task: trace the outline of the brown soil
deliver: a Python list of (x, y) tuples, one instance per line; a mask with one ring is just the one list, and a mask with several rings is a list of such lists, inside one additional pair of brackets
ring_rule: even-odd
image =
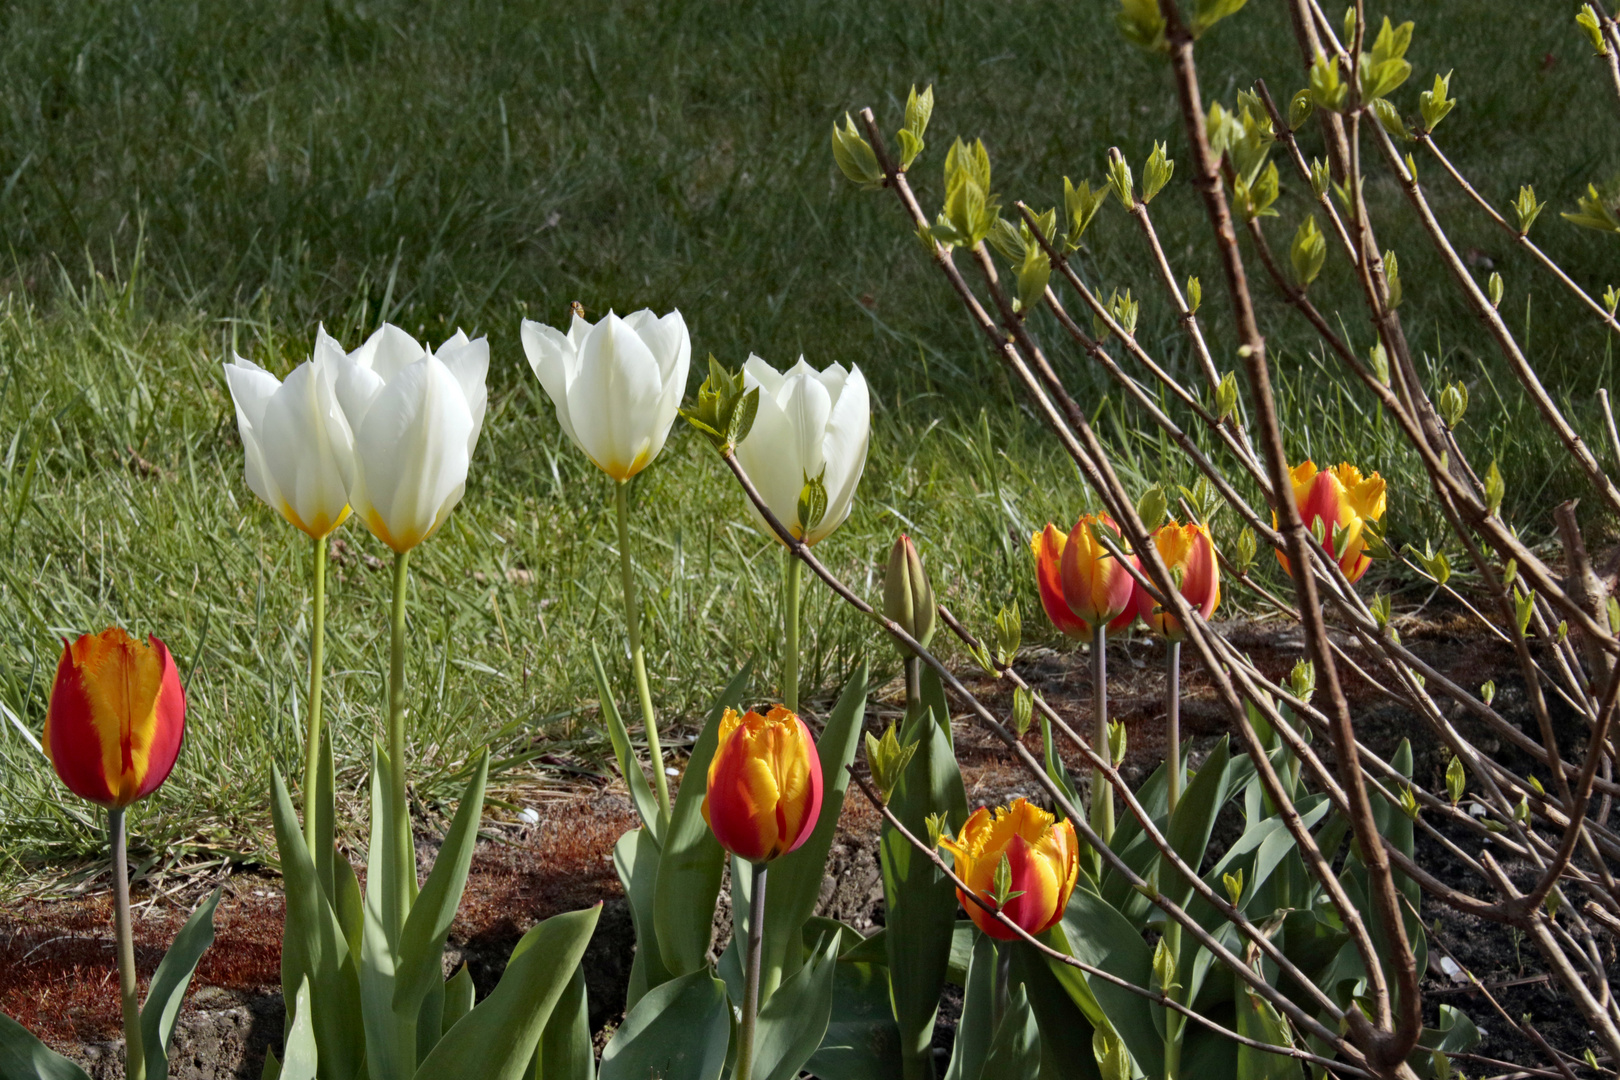
[[(603, 900), (603, 914), (585, 962), (594, 1028), (615, 1023), (622, 1010), (634, 938), (612, 859), (613, 842), (636, 821), (621, 784), (582, 787), (573, 798), (542, 803), (537, 825), (489, 821), (447, 949), (447, 967), (466, 961), (483, 995), (498, 979), (511, 946), (534, 922)], [(120, 1029), (109, 901), (104, 894), (68, 900), (23, 900), (0, 906), (0, 1009), (99, 1075), (113, 1075)], [(283, 912), (278, 879), (267, 871), (238, 872), (229, 879), (216, 917), (217, 941), (201, 962), (177, 1034), (176, 1077), (258, 1076), (265, 1048), (280, 1039), (279, 942)], [(1128, 729), (1129, 749), (1123, 770), (1134, 784), (1159, 763), (1164, 747), (1163, 646), (1136, 639), (1110, 649), (1110, 710)], [(882, 923), (882, 888), (874, 856), (878, 814), (853, 789), (845, 804), (820, 908), (867, 931)], [(1459, 960), (1489, 985), (1531, 979), (1544, 971), (1539, 954), (1500, 928), (1461, 917), (1425, 898), (1423, 915)], [(1443, 622), (1402, 628), (1407, 643), (1464, 687), (1496, 679), (1499, 709), (1524, 701), (1507, 651)], [(1352, 674), (1345, 687), (1364, 739), (1387, 754), (1401, 736), (1413, 738), (1419, 779), (1436, 786), (1447, 756), (1418, 720)], [(958, 752), (971, 805), (1004, 803), (1017, 794), (1040, 800), (1040, 790), (1003, 746), (963, 716), (956, 726)], [(1090, 677), (1083, 654), (1028, 649), (1019, 669), (1079, 732), (1090, 727)], [(173, 934), (212, 882), (199, 882), (166, 897), (137, 886), (137, 963), (145, 985)], [(1529, 1014), (1549, 1041), (1578, 1055), (1587, 1045), (1585, 1026), (1548, 983), (1532, 981), (1502, 988), (1496, 995), (1511, 1015)], [(1528, 1064), (1546, 1065), (1477, 995), (1432, 977), (1426, 983), (1430, 1023), (1440, 1002), (1463, 1008), (1485, 1032), (1482, 1054)], [(1198, 752), (1228, 727), (1206, 675), (1189, 655), (1182, 673), (1182, 728)], [(1280, 681), (1304, 651), (1296, 630), (1265, 623), (1225, 627), (1229, 639)], [(1420, 839), (1419, 858), (1452, 883), (1477, 893), (1479, 885), (1433, 840)], [(971, 689), (1004, 714), (1010, 709), (1010, 687), (976, 672), (964, 677)], [(875, 733), (898, 713), (897, 685), (877, 695), (866, 722)], [(1219, 826), (1213, 848), (1221, 851), (1241, 826), (1235, 814)], [(1453, 717), (1486, 750), (1501, 752), (1497, 740)], [(1601, 939), (1612, 978), (1620, 981), (1613, 938)], [(1066, 747), (1065, 757), (1081, 785), (1089, 783), (1076, 751)], [(433, 842), (418, 840), (424, 873), (433, 856)], [(724, 894), (716, 926), (723, 944), (728, 916)], [(942, 1049), (952, 1037), (948, 1015), (939, 1032)], [(1038, 727), (1026, 739), (1038, 755)], [(1571, 750), (1579, 734), (1570, 719)], [(1456, 836), (1465, 848), (1478, 840)]]

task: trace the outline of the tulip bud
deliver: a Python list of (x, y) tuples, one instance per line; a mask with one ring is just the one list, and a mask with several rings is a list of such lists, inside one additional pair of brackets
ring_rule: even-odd
[(868, 764), (873, 782), (887, 802), (918, 745), (915, 741), (902, 746), (898, 740), (895, 725), (891, 723), (880, 740), (867, 733), (865, 737)]
[(709, 768), (702, 813), (722, 848), (757, 865), (798, 849), (813, 832), (821, 809), (823, 780), (819, 755), (808, 727), (792, 712), (778, 704), (765, 717), (752, 710), (743, 716), (728, 708), (722, 718), (716, 751)]
[[(925, 649), (929, 645), (935, 629), (936, 606), (932, 589), (915, 546), (907, 535), (901, 535), (892, 547), (884, 581), (884, 612), (887, 618), (898, 624)], [(909, 659), (913, 654), (909, 648), (901, 647), (902, 657)]]
[(120, 809), (154, 792), (169, 775), (182, 745), (185, 709), (184, 694), (173, 658), (161, 641), (151, 637), (143, 644), (116, 626), (66, 645), (58, 664), (42, 739), (43, 746), (62, 782), (77, 795), (109, 809)]
[[(1073, 825), (1018, 797), (1010, 807), (980, 808), (970, 817), (957, 838), (941, 837), (940, 843), (954, 856), (955, 872), (980, 898), (995, 903), (1000, 892), (1000, 912), (1032, 936), (1044, 932), (1061, 919), (1078, 877), (1078, 845)], [(988, 935), (999, 940), (1012, 940), (1016, 934), (973, 902), (960, 887), (957, 896), (975, 924)], [(1003, 888), (997, 889), (997, 874), (1004, 875)]]

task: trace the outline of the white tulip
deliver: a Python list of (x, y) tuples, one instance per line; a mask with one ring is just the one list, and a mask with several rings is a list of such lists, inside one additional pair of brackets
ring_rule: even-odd
[(484, 337), (470, 342), (460, 330), (433, 353), (399, 328), (387, 323), (366, 342), (337, 363), (336, 395), (354, 436), (353, 470), (348, 483), (349, 502), (370, 531), (396, 552), (405, 552), (433, 534), (461, 499), (487, 405), (488, 344)]
[(333, 390), (337, 364), (343, 360), (342, 349), (321, 328), (318, 332), (312, 358), (296, 367), (283, 383), (259, 366), (239, 356), (223, 366), (236, 411), (239, 432), (244, 446), (246, 482), (255, 495), (310, 537), (320, 539), (336, 529), (350, 513), (346, 479), (352, 467), (353, 436)]
[[(870, 403), (867, 385), (858, 365), (848, 370), (835, 362), (819, 374), (802, 359), (786, 373), (779, 373), (754, 354), (744, 364), (745, 386), (760, 388), (757, 414), (750, 432), (736, 447), (736, 456), (763, 499), (780, 522), (806, 543), (812, 545), (833, 532), (849, 515), (868, 452), (870, 429)], [(806, 482), (822, 477), (827, 496), (826, 512), (808, 531), (798, 517), (798, 501)], [(752, 501), (747, 504), (762, 529), (771, 533)]]
[(568, 334), (538, 322), (523, 320), (520, 336), (531, 367), (553, 402), (559, 424), (571, 440), (605, 473), (623, 482), (647, 467), (663, 448), (685, 390), (691, 350), (687, 328), (678, 310), (660, 318), (647, 308), (621, 319), (611, 312), (594, 326), (575, 313)]

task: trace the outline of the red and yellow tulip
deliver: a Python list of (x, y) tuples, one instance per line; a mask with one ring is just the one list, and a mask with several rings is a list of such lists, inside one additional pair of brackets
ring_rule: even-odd
[[(1324, 550), (1329, 557), (1335, 559), (1348, 580), (1353, 583), (1365, 573), (1372, 560), (1365, 554), (1366, 544), (1364, 534), (1366, 523), (1380, 521), (1386, 509), (1386, 484), (1376, 471), (1364, 477), (1356, 466), (1344, 462), (1328, 470), (1319, 471), (1312, 461), (1308, 460), (1291, 470), (1294, 499), (1307, 531), (1313, 530), (1318, 519), (1322, 522)], [(1289, 560), (1279, 552), (1278, 557), (1285, 569), (1289, 569)], [(1336, 529), (1343, 551), (1334, 537)]]
[(116, 626), (65, 645), (55, 677), (43, 735), (43, 745), (59, 777), (73, 793), (109, 809), (120, 809), (152, 793), (165, 781), (175, 762), (183, 740), (185, 700), (177, 669), (165, 645), (154, 637), (143, 643)]
[(1082, 516), (1067, 537), (1051, 523), (1031, 537), (1031, 549), (1035, 559), (1038, 590), (1043, 607), (1054, 626), (1069, 637), (1089, 637), (1095, 625), (1104, 624), (1115, 630), (1127, 625), (1136, 616), (1131, 604), (1133, 580), (1126, 568), (1094, 537), (1092, 525), (1110, 528), (1117, 537), (1120, 529), (1107, 514)]
[[(1220, 571), (1212, 540), (1206, 526), (1194, 522), (1183, 525), (1171, 520), (1153, 533), (1154, 544), (1162, 560), (1179, 582), (1179, 591), (1188, 604), (1206, 620), (1212, 615), (1220, 601)], [(1134, 597), (1135, 611), (1150, 628), (1171, 640), (1182, 640), (1186, 633), (1179, 619), (1160, 607), (1147, 591), (1137, 586)]]
[(755, 864), (764, 863), (799, 848), (814, 830), (821, 809), (823, 780), (818, 752), (809, 729), (797, 715), (779, 704), (763, 716), (752, 710), (742, 715), (728, 708), (721, 721), (717, 748), (709, 767), (702, 813), (722, 848)]
[[(1000, 911), (1031, 936), (1044, 932), (1061, 919), (1078, 877), (1078, 843), (1072, 822), (1057, 822), (1053, 815), (1019, 797), (1009, 807), (979, 808), (968, 820), (957, 838), (943, 838), (941, 844), (953, 855), (955, 874), (970, 886), (973, 893), (995, 906), (997, 868), (1005, 859), (1008, 869), (1008, 897)], [(959, 886), (958, 898), (974, 923), (989, 936), (1009, 941), (1018, 935), (970, 899)]]

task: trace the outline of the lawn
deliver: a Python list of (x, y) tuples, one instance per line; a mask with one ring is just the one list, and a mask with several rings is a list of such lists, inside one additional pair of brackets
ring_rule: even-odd
[[(460, 327), (491, 338), (491, 404), (464, 504), (415, 559), (411, 674), (413, 768), (431, 799), (488, 742), (516, 788), (601, 769), (604, 746), (589, 671), (593, 644), (627, 689), (609, 483), (564, 439), (520, 352), (519, 319), (560, 322), (575, 299), (590, 311), (681, 308), (698, 358), (859, 363), (873, 384), (874, 449), (854, 515), (820, 552), (869, 597), (896, 532), (914, 535), (946, 600), (975, 626), (1016, 597), (1030, 638), (1047, 632), (1035, 613), (1024, 538), (1045, 520), (1072, 518), (1085, 498), (1074, 472), (1016, 400), (886, 195), (857, 193), (833, 167), (827, 131), (844, 110), (871, 104), (892, 130), (909, 85), (932, 83), (939, 98), (918, 185), (937, 201), (944, 148), (955, 135), (985, 138), (1005, 200), (1059, 201), (1063, 176), (1099, 178), (1111, 144), (1139, 167), (1156, 138), (1182, 143), (1166, 71), (1121, 42), (1106, 3), (894, 3), (521, 5), (490, 3), (15, 3), (0, 14), (0, 513), (0, 881), (61, 867), (100, 850), (99, 826), (59, 788), (34, 747), (61, 638), (117, 622), (167, 640), (191, 683), (188, 746), (173, 780), (134, 814), (139, 845), (167, 859), (263, 858), (268, 762), (297, 774), (308, 632), (307, 542), (249, 494), (220, 363), (233, 349), (281, 373), (305, 357), (319, 322), (351, 348), (385, 319), (436, 343)], [(1564, 4), (1540, 13), (1436, 0), (1373, 12), (1418, 19), (1413, 79), (1395, 98), (1409, 112), (1434, 73), (1453, 69), (1460, 104), (1437, 138), (1486, 195), (1502, 205), (1527, 182), (1548, 202), (1535, 236), (1594, 292), (1615, 281), (1613, 238), (1575, 230), (1556, 215), (1620, 168), (1612, 95)], [(689, 718), (750, 654), (763, 657), (762, 694), (775, 677), (777, 551), (748, 525), (740, 497), (701, 442), (681, 432), (632, 493), (654, 696), (666, 718)], [(1383, 241), (1401, 253), (1408, 331), (1435, 383), (1465, 379), (1475, 399), (1464, 445), (1504, 464), (1511, 507), (1549, 528), (1545, 509), (1569, 484), (1560, 450), (1529, 424), (1486, 339), (1434, 278), (1438, 264), (1381, 175), (1368, 195), (1394, 215)], [(1473, 267), (1502, 272), (1511, 319), (1555, 394), (1601, 446), (1592, 392), (1611, 381), (1609, 341), (1421, 158), (1422, 176)], [(1392, 481), (1392, 537), (1421, 544), (1430, 521), (1410, 463), (1370, 401), (1311, 354), (1307, 327), (1267, 310), (1293, 452), (1378, 467)], [(344, 782), (357, 789), (368, 740), (378, 731), (388, 588), (379, 544), (350, 524), (329, 593), (327, 701)], [(1228, 103), (1257, 74), (1282, 95), (1302, 85), (1279, 6), (1257, 0), (1202, 48), (1205, 94)], [(1175, 366), (1191, 368), (1129, 222), (1111, 205), (1088, 236), (1087, 277), (1144, 298), (1141, 335)], [(1137, 486), (1182, 479), (1179, 463), (1080, 359), (1058, 354)], [(807, 677), (833, 687), (859, 650), (889, 651), (857, 616), (810, 589)], [(1217, 295), (1217, 270), (1194, 196), (1180, 174), (1153, 208), (1170, 257)], [(1286, 182), (1271, 240), (1285, 246), (1309, 196)], [(1349, 297), (1347, 273), (1329, 265), (1323, 307)], [(1424, 591), (1396, 568), (1380, 586), (1420, 602)], [(1230, 339), (1216, 319), (1216, 362), (1230, 367)], [(1347, 304), (1351, 337), (1372, 341)]]

